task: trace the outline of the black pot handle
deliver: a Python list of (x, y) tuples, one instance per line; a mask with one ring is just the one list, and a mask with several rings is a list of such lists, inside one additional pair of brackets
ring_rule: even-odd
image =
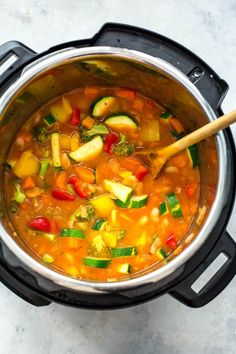
[(107, 46), (111, 46), (131, 49), (143, 52), (162, 59), (170, 63), (184, 73), (198, 88), (204, 97), (216, 112), (219, 108), (221, 103), (228, 89), (227, 83), (218, 76), (203, 60), (186, 48), (168, 38), (156, 33), (138, 27), (115, 23), (106, 23), (92, 39), (90, 45)]
[(9, 77), (13, 74), (19, 69), (27, 62), (34, 57), (36, 53), (34, 51), (23, 44), (17, 41), (9, 41), (0, 46), (0, 66), (6, 62), (11, 56), (15, 56), (16, 57), (14, 62), (0, 75), (0, 86), (4, 84)]
[[(179, 283), (168, 293), (175, 298), (186, 305), (192, 307), (200, 307), (205, 305), (215, 298), (229, 283), (236, 274), (236, 244), (230, 235), (225, 231), (218, 241), (214, 248), (200, 265), (199, 267), (180, 283)], [(228, 259), (206, 284), (200, 291), (199, 293), (195, 292), (192, 288), (193, 284), (199, 277), (211, 264), (222, 252)]]
[(7, 270), (1, 263), (0, 266), (0, 281), (13, 292), (24, 300), (33, 305), (39, 307), (46, 306), (50, 304), (50, 302), (42, 297), (23, 283), (24, 282), (20, 281), (14, 276), (9, 272)]

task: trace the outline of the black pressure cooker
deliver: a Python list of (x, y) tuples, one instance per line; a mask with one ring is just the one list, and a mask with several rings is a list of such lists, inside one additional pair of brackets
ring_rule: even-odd
[[(38, 54), (21, 43), (14, 41), (8, 42), (0, 46), (0, 66), (13, 56), (15, 61), (0, 76), (0, 199), (1, 207), (0, 238), (0, 281), (23, 299), (36, 306), (44, 306), (54, 302), (76, 307), (96, 309), (112, 309), (135, 305), (167, 293), (187, 305), (193, 307), (199, 307), (208, 303), (226, 287), (236, 273), (236, 245), (226, 230), (227, 225), (233, 206), (235, 194), (235, 148), (230, 128), (200, 144), (201, 168), (201, 192), (199, 206), (203, 205), (209, 192), (209, 185), (215, 185), (214, 201), (208, 212), (206, 219), (199, 229), (196, 237), (190, 243), (188, 238), (183, 240), (184, 245), (183, 250), (177, 257), (170, 257), (164, 267), (154, 265), (143, 271), (118, 281), (106, 282), (92, 281), (74, 278), (64, 274), (57, 269), (43, 263), (24, 242), (15, 230), (5, 205), (3, 176), (7, 154), (15, 135), (27, 118), (43, 104), (52, 98), (79, 87), (91, 84), (130, 87), (157, 101), (184, 119), (183, 124), (191, 131), (222, 115), (221, 104), (229, 86), (202, 60), (184, 47), (161, 35), (140, 28), (119, 24), (107, 23), (91, 38), (58, 45), (42, 53)], [(226, 256), (224, 264), (205, 285), (202, 289), (195, 291), (193, 285), (206, 268), (222, 253)], [(108, 66), (110, 61), (115, 61), (120, 68), (119, 75), (102, 75), (78, 64), (96, 60)], [(207, 150), (213, 147), (217, 150), (218, 165), (213, 168), (208, 161)], [(23, 95), (30, 91), (31, 95), (29, 100), (22, 100)], [(197, 229), (194, 221), (190, 231)]]

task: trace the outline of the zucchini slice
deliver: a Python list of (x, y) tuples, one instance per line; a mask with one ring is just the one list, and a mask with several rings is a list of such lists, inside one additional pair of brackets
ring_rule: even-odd
[(168, 207), (166, 202), (161, 202), (163, 203), (160, 203), (159, 209), (160, 215), (165, 215), (169, 213)]
[(84, 239), (84, 234), (82, 230), (69, 228), (64, 228), (60, 230), (60, 236), (63, 237), (72, 237), (82, 239)]
[(140, 208), (144, 206), (147, 202), (148, 198), (148, 195), (143, 195), (139, 196), (134, 196), (130, 198), (131, 199), (127, 201), (129, 202), (125, 202), (125, 203), (118, 199), (115, 200), (115, 203), (118, 207), (123, 208)]
[(107, 268), (111, 261), (110, 259), (104, 258), (87, 257), (86, 256), (83, 260), (83, 263), (88, 266), (96, 268)]
[(140, 196), (133, 196), (130, 201), (130, 208), (140, 208), (144, 206), (147, 202), (148, 199), (148, 195), (142, 195)]
[(116, 257), (131, 256), (137, 255), (137, 248), (135, 247), (118, 247), (120, 248), (116, 248), (112, 249), (112, 257), (114, 258)]
[(101, 230), (106, 222), (107, 222), (105, 218), (99, 218), (101, 219), (97, 219), (94, 223), (92, 227), (93, 230)]
[(47, 253), (45, 253), (42, 258), (43, 260), (44, 261), (48, 263), (53, 263), (54, 262), (54, 258), (50, 255)]
[(200, 162), (199, 157), (197, 146), (198, 145), (193, 145), (191, 146), (186, 149), (187, 153), (188, 156), (192, 167), (194, 167), (198, 165), (199, 165)]
[(90, 202), (94, 208), (97, 215), (103, 218), (108, 218), (111, 212), (115, 207), (115, 205), (113, 201), (108, 194), (104, 194), (96, 197), (92, 199), (90, 199)]
[(156, 253), (156, 254), (160, 260), (162, 260), (166, 258), (167, 258), (167, 254), (165, 250), (163, 248), (159, 248)]
[(51, 140), (52, 156), (53, 166), (56, 167), (61, 167), (60, 150), (60, 140), (59, 133), (55, 133), (51, 134)]
[(51, 241), (54, 241), (56, 239), (56, 235), (52, 233), (42, 233), (42, 235), (46, 238)]
[(100, 98), (93, 103), (91, 107), (91, 113), (94, 118), (101, 118), (105, 116), (110, 110), (111, 108), (114, 104), (116, 100), (116, 98), (111, 96), (105, 96), (101, 98)]
[(121, 264), (117, 267), (117, 271), (122, 274), (129, 274), (131, 270), (131, 267), (129, 263), (123, 263), (125, 264)]
[(90, 141), (81, 146), (76, 150), (72, 152), (69, 153), (69, 157), (74, 160), (78, 162), (84, 162), (89, 161), (95, 158), (99, 155), (100, 155), (103, 149), (103, 141), (101, 137), (100, 136), (96, 136)]
[(135, 121), (130, 117), (124, 113), (121, 113), (111, 116), (105, 120), (105, 124), (109, 126), (112, 130), (113, 129), (117, 131), (132, 130), (137, 130), (138, 128), (138, 127)]
[(49, 126), (53, 125), (56, 121), (54, 117), (50, 114), (48, 114), (48, 115), (43, 118), (45, 119), (43, 119), (45, 123)]
[(168, 122), (168, 121), (172, 116), (172, 114), (170, 112), (166, 111), (162, 113), (161, 112), (160, 118), (164, 121)]
[(126, 203), (130, 198), (133, 192), (133, 190), (132, 188), (127, 186), (120, 183), (115, 182), (105, 179), (103, 183), (104, 186), (107, 191), (111, 192), (113, 195), (124, 203)]
[(79, 64), (82, 69), (91, 73), (98, 74), (103, 74), (107, 75), (116, 76), (116, 73), (106, 61), (98, 60), (89, 60), (85, 61), (80, 61)]
[(177, 197), (176, 196), (174, 192), (167, 195), (167, 201), (169, 205), (171, 213), (175, 218), (182, 217), (183, 215), (182, 210)]

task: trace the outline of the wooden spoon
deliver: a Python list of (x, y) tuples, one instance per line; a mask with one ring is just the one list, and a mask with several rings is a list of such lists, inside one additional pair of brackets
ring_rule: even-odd
[(150, 168), (150, 173), (155, 180), (167, 161), (170, 157), (191, 146), (213, 135), (219, 131), (227, 127), (236, 121), (236, 110), (233, 111), (228, 113), (209, 123), (177, 141), (170, 145), (160, 149), (154, 148), (148, 149), (144, 149), (136, 152), (136, 155), (143, 157), (149, 162)]

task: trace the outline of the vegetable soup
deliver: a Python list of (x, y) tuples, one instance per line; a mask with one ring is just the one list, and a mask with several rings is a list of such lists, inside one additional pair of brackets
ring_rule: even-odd
[(198, 207), (200, 178), (198, 166), (199, 162), (197, 147), (193, 146), (170, 159), (156, 180), (151, 177), (148, 167), (134, 154), (138, 150), (148, 147), (162, 147), (170, 144), (185, 134), (185, 130), (179, 119), (158, 104), (128, 88), (115, 88), (87, 87), (69, 93), (50, 102), (30, 117), (15, 138), (8, 155), (5, 177), (5, 189), (7, 204), (12, 221), (18, 233), (41, 259), (73, 277), (95, 280), (114, 280), (140, 271), (158, 262), (163, 264), (170, 253), (178, 254), (181, 250), (180, 242), (186, 236)]

